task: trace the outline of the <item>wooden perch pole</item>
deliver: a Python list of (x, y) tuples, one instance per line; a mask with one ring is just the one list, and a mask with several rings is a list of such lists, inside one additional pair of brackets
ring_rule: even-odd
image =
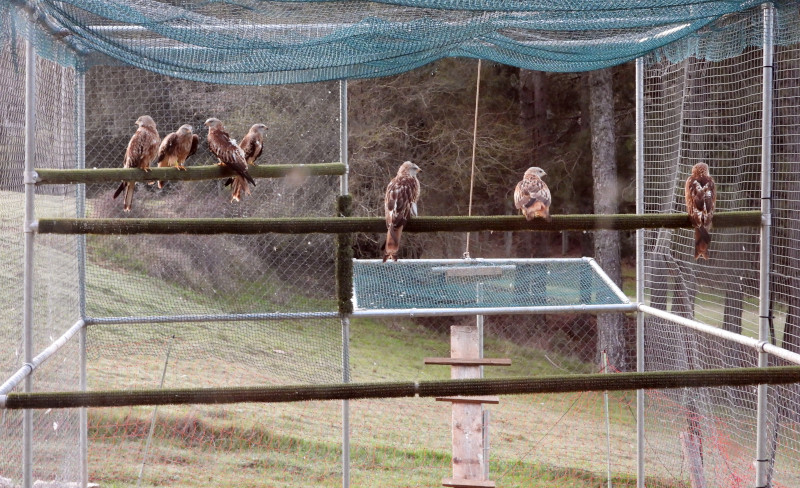
[[(311, 218), (208, 218), (186, 219), (131, 218), (83, 219), (72, 218), (38, 219), (38, 232), (52, 234), (201, 234), (261, 234), (265, 233), (296, 234), (320, 233), (333, 234), (360, 232), (381, 233), (386, 231), (385, 219), (377, 217), (315, 217)], [(690, 227), (688, 215), (682, 214), (669, 214), (560, 215), (552, 217), (550, 223), (541, 218), (528, 223), (523, 216), (450, 216), (416, 217), (409, 221), (405, 227), (406, 232), (535, 231), (586, 230), (606, 229), (611, 230), (634, 230), (640, 228), (673, 228)], [(714, 228), (735, 227), (759, 227), (761, 222), (761, 215), (759, 211), (721, 212), (714, 216)]]
[[(151, 167), (149, 173), (136, 168), (68, 169), (35, 169), (36, 175), (36, 185), (56, 184), (98, 183), (126, 181), (135, 181), (204, 180), (226, 178), (236, 175), (228, 167), (217, 165), (208, 166), (189, 166), (185, 171), (181, 171), (174, 167), (166, 168)], [(334, 163), (272, 165), (248, 166), (248, 172), (254, 178), (277, 178), (289, 176), (306, 177), (306, 176), (341, 175), (345, 173), (345, 166), (341, 163)]]

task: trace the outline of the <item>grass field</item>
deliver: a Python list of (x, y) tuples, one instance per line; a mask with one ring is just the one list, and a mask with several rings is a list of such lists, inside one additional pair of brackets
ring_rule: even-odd
[[(341, 486), (341, 402), (310, 402), (301, 404), (162, 407), (157, 411), (154, 438), (147, 454), (145, 449), (153, 408), (99, 409), (89, 412), (93, 479), (109, 486), (135, 486), (144, 459), (143, 486), (202, 486), (211, 482), (247, 486), (297, 486), (307, 480), (318, 486)], [(491, 406), (491, 478), (507, 486), (605, 487), (606, 443), (602, 394), (582, 394), (503, 397), (500, 405)], [(428, 399), (351, 401), (351, 463), (353, 486), (435, 486), (450, 473), (450, 406)], [(231, 355), (225, 359), (210, 351), (170, 358), (165, 383), (169, 387), (247, 384), (285, 384), (291, 368), (303, 368), (302, 363), (324, 362), (329, 352), (324, 347), (300, 349), (299, 344), (319, 344), (318, 326), (292, 322), (290, 326), (272, 329), (270, 344), (279, 344), (285, 355), (275, 357), (275, 363), (256, 371), (232, 359), (258, 353), (246, 337), (219, 326)], [(449, 355), (449, 336), (426, 328), (409, 319), (379, 320), (352, 320), (350, 356), (353, 381), (393, 381), (407, 379), (443, 379), (449, 377), (449, 368), (423, 365), (423, 357)], [(489, 377), (591, 372), (594, 367), (569, 357), (544, 353), (492, 336), (486, 340), (486, 356), (512, 358), (512, 367), (487, 369)], [(125, 358), (102, 354), (90, 364), (91, 388), (138, 388), (158, 385), (166, 357), (147, 354)], [(634, 486), (635, 441), (631, 394), (612, 394), (610, 403), (612, 466), (615, 486)], [(223, 304), (212, 305), (207, 300), (141, 276), (132, 276), (137, 287), (180, 293), (188, 308), (213, 314), (225, 309)], [(198, 338), (210, 335), (215, 327), (202, 324), (168, 325), (184, 344), (195, 344)], [(680, 483), (657, 480), (682, 478), (681, 467), (669, 461), (653, 472), (653, 486), (685, 486)], [(118, 328), (111, 333), (125, 335), (116, 339), (139, 343), (147, 341), (152, 328)], [(109, 315), (120, 291), (108, 286), (100, 292)], [(674, 453), (664, 452), (664, 459), (674, 459)]]

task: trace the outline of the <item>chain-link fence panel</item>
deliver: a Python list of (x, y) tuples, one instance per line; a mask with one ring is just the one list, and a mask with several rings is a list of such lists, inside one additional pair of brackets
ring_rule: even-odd
[[(90, 473), (91, 481), (129, 486), (202, 486), (224, 482), (242, 485), (297, 486), (299, 480), (312, 480), (320, 486), (335, 486), (342, 481), (342, 415), (340, 402), (303, 402), (280, 404), (238, 404), (91, 409), (89, 413)], [(90, 334), (88, 347), (90, 388), (115, 390), (336, 383), (342, 380), (342, 333), (339, 319), (313, 319), (289, 320), (139, 324), (107, 324), (90, 326), (104, 332)]]
[[(645, 59), (645, 211), (655, 213), (684, 212), (684, 185), (694, 163), (707, 162), (717, 187), (716, 211), (760, 210), (762, 199), (762, 139), (764, 68), (763, 49), (747, 46), (723, 60), (708, 55), (707, 46), (697, 46), (700, 55), (672, 63), (663, 51)], [(691, 230), (645, 230), (645, 273), (647, 301), (651, 306), (755, 338), (759, 328), (759, 229), (713, 229), (710, 260), (694, 259), (694, 239)], [(673, 479), (702, 486), (747, 486), (755, 480), (756, 387), (725, 387), (653, 392), (647, 393), (646, 434), (647, 458), (669, 467)], [(795, 92), (797, 48), (791, 43), (777, 47), (774, 64), (772, 169), (773, 193), (768, 196), (773, 208), (770, 286), (769, 341), (792, 351), (793, 347), (792, 257), (797, 240), (792, 238), (792, 223), (797, 194), (792, 191), (794, 144), (792, 114), (797, 111)], [(645, 339), (646, 370), (685, 370), (755, 366), (757, 357), (753, 350), (690, 330), (668, 321), (647, 317)], [(768, 441), (770, 486), (794, 486), (797, 482), (796, 430), (786, 407), (794, 403), (793, 387), (768, 388), (768, 406), (764, 426)], [(760, 36), (765, 32), (762, 11), (729, 17), (725, 24)], [(797, 11), (777, 8), (776, 42), (786, 42), (797, 23)]]
[[(38, 56), (34, 58), (35, 71), (27, 74), (25, 45), (14, 38), (4, 38), (0, 52), (0, 85), (0, 148), (3, 160), (0, 187), (4, 203), (2, 213), (2, 294), (7, 298), (2, 310), (2, 331), (6, 346), (0, 354), (0, 363), (4, 379), (9, 377), (25, 364), (23, 298), (24, 229), (26, 225), (24, 171), (25, 137), (25, 91), (25, 76), (34, 76), (34, 108), (33, 157), (37, 168), (67, 168), (74, 164), (76, 151), (75, 71)], [(41, 237), (32, 247), (32, 282), (31, 349), (35, 354), (49, 346), (80, 319), (77, 271), (77, 238)], [(32, 476), (34, 480), (75, 482), (79, 480), (79, 452), (74, 449), (79, 440), (79, 416), (76, 410), (66, 409), (32, 413)], [(31, 382), (32, 391), (74, 390), (79, 388), (79, 357), (77, 340), (64, 347), (57, 362), (43, 364)], [(0, 432), (0, 476), (6, 483), (19, 484), (22, 480), (22, 415), (4, 410)], [(57, 217), (75, 217), (76, 204), (76, 186), (67, 185), (59, 188), (37, 189), (33, 215), (45, 214)]]

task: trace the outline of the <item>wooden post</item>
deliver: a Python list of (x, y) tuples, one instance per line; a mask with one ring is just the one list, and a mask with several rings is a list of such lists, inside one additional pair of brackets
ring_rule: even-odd
[[(485, 432), (483, 403), (499, 403), (499, 398), (491, 396), (480, 396), (476, 397), (450, 397), (436, 398), (440, 401), (448, 401), (452, 403), (452, 447), (453, 451), (452, 466), (453, 478), (443, 478), (442, 485), (452, 487), (461, 487), (490, 488), (495, 487), (495, 483), (486, 479), (488, 459), (485, 458), (484, 443)], [(480, 379), (480, 368), (484, 365), (498, 366), (511, 364), (509, 359), (482, 358), (480, 335), (477, 325), (451, 325), (451, 358), (425, 358), (425, 364), (451, 364), (451, 379)]]
[[(481, 403), (452, 402), (452, 415), (453, 475), (454, 479), (479, 480), (484, 480), (483, 457), (483, 408)], [(480, 358), (478, 328), (473, 326), (451, 326), (451, 358)], [(480, 366), (466, 366), (452, 365), (451, 370), (451, 379), (475, 379), (480, 377)]]

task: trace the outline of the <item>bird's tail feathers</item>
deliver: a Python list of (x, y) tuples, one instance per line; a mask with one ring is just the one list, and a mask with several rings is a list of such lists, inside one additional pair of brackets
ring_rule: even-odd
[(542, 202), (536, 199), (532, 199), (529, 203), (523, 206), (523, 212), (527, 220), (531, 220), (535, 218), (543, 218), (550, 222), (549, 208)]
[(256, 183), (254, 179), (250, 176), (248, 172), (244, 171), (243, 174), (244, 178), (254, 186), (256, 186)]
[[(169, 167), (170, 165), (168, 161), (167, 160), (163, 160), (158, 162), (158, 167)], [(157, 187), (161, 190), (164, 186), (164, 181), (157, 181)]]
[(249, 187), (245, 178), (240, 175), (236, 175), (233, 179), (232, 186), (232, 201), (240, 201), (243, 192), (247, 195), (251, 194)]
[(711, 236), (707, 229), (703, 227), (698, 227), (700, 228), (695, 228), (695, 259), (709, 259), (708, 251), (710, 246)]
[(126, 183), (127, 182), (123, 181), (114, 193), (112, 198), (115, 199), (120, 195), (125, 188)]
[(403, 227), (399, 226), (397, 227), (391, 227), (388, 229), (384, 251), (384, 256), (383, 261), (386, 262), (390, 258), (397, 262), (397, 254), (399, 250)]
[(132, 202), (133, 201), (135, 182), (125, 182), (125, 193), (123, 211), (128, 212), (131, 210)]

